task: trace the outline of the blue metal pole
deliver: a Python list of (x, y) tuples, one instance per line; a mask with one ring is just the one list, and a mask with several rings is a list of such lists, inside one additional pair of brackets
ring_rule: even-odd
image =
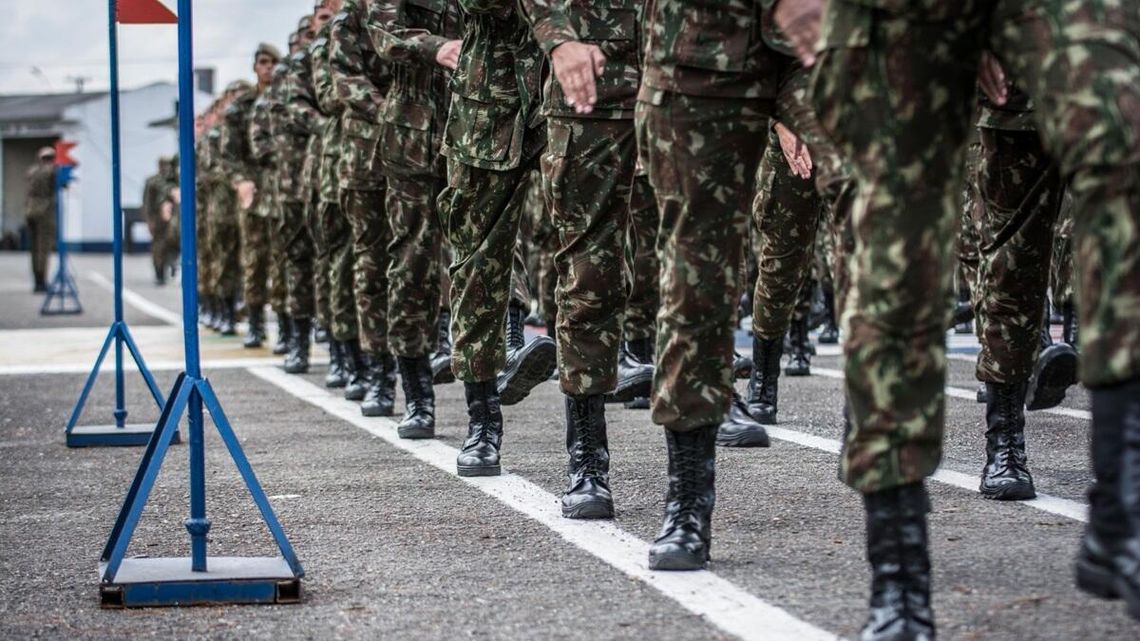
[[(180, 208), (182, 244), (182, 289), (183, 323), (186, 374), (190, 385), (201, 378), (198, 327), (196, 219), (196, 171), (194, 125), (194, 100), (192, 22), (192, 0), (178, 0), (179, 104), (180, 191)], [(190, 517), (185, 524), (191, 536), (192, 571), (206, 572), (207, 559), (206, 538), (209, 527), (206, 512), (202, 397), (196, 390), (190, 395), (188, 413), (190, 481)]]
[(116, 326), (115, 349), (115, 368), (116, 406), (114, 412), (116, 427), (124, 428), (126, 418), (123, 361), (123, 343), (121, 333), (123, 320), (122, 283), (123, 222), (122, 209), (121, 172), (120, 107), (116, 8), (117, 0), (108, 0), (108, 17), (110, 72), (110, 101), (112, 197), (112, 211), (113, 221), (114, 321)]

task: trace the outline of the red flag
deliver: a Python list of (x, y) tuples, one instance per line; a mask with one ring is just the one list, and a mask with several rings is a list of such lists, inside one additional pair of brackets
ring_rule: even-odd
[(54, 145), (55, 151), (55, 166), (77, 166), (78, 162), (70, 155), (70, 151), (76, 147), (77, 143), (65, 141), (61, 139), (56, 141)]
[(177, 18), (167, 7), (157, 0), (116, 0), (116, 21), (121, 24), (177, 24)]

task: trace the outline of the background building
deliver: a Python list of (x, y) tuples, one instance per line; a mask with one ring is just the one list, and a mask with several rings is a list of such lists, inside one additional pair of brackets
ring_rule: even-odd
[[(110, 100), (107, 92), (0, 96), (0, 235), (18, 235), (25, 222), (24, 204), (26, 192), (24, 174), (35, 159), (36, 150), (61, 138), (79, 143), (73, 153), (79, 165), (65, 204), (64, 238), (76, 249), (83, 251), (108, 251), (112, 240), (111, 193)], [(145, 179), (156, 172), (159, 157), (175, 155), (177, 148), (177, 131), (168, 125), (177, 105), (177, 85), (167, 82), (160, 82), (121, 92), (122, 179), (123, 205), (129, 220), (136, 220)], [(143, 243), (150, 241), (144, 225), (135, 224), (128, 230), (133, 240)], [(213, 97), (200, 90), (195, 97), (195, 107), (204, 108)]]

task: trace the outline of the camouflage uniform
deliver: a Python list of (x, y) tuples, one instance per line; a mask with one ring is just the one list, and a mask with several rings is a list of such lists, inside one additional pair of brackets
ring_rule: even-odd
[(1136, 3), (1047, 0), (972, 2), (949, 0), (904, 2), (832, 0), (813, 95), (823, 124), (858, 169), (859, 193), (852, 217), (857, 245), (849, 304), (845, 319), (846, 384), (851, 424), (842, 461), (842, 475), (846, 483), (865, 493), (917, 482), (932, 473), (940, 460), (944, 413), (946, 296), (952, 271), (953, 244), (978, 58), (983, 47), (991, 49), (1035, 102), (1034, 122), (1072, 187), (1078, 211), (1075, 234), (1079, 263), (1098, 268), (1083, 273), (1081, 319), (1085, 328), (1082, 373), (1086, 385), (1096, 387), (1134, 379), (1140, 374), (1140, 335), (1135, 324), (1118, 321), (1140, 313), (1140, 285), (1136, 265), (1140, 123), (1134, 106), (1140, 99), (1140, 53), (1136, 49)]
[(634, 180), (631, 193), (629, 218), (626, 231), (625, 278), (627, 296), (623, 324), (623, 337), (628, 341), (655, 337), (655, 319), (660, 306), (660, 293), (658, 280), (659, 266), (656, 250), (657, 233), (660, 220), (654, 195), (647, 173), (639, 165), (635, 170)]
[(338, 173), (341, 205), (353, 228), (354, 284), (362, 347), (371, 355), (378, 356), (389, 352), (387, 340), (388, 272), (389, 258), (387, 247), (391, 237), (391, 228), (384, 207), (386, 184), (383, 174), (373, 170), (379, 148), (380, 118), (391, 77), (390, 65), (379, 60), (365, 31), (366, 5), (358, 0), (346, 0), (342, 11), (331, 21), (329, 57), (333, 86), (337, 99), (345, 105), (341, 120), (342, 132)]
[[(318, 133), (320, 154), (313, 159), (317, 176), (317, 235), (321, 238), (328, 256), (329, 318), (329, 329), (334, 340), (342, 343), (360, 338), (353, 278), (354, 262), (351, 225), (341, 205), (339, 183), (336, 170), (341, 142), (341, 117), (345, 106), (338, 100), (329, 63), (329, 35), (332, 26), (331, 22), (324, 25), (308, 49), (315, 103), (309, 102), (303, 91), (294, 92), (289, 102), (289, 109), (294, 119), (323, 123)], [(313, 114), (320, 114), (323, 118), (316, 118)]]
[(548, 147), (541, 160), (545, 201), (561, 243), (554, 262), (558, 271), (557, 305), (557, 340), (561, 388), (567, 395), (582, 396), (608, 393), (617, 386), (617, 358), (626, 293), (613, 285), (622, 281), (625, 237), (636, 158), (636, 145), (633, 114), (641, 74), (640, 62), (638, 2), (618, 0), (604, 3), (563, 3), (558, 0), (524, 0), (523, 4), (533, 24), (534, 35), (543, 51), (549, 55), (560, 44), (575, 41), (599, 46), (606, 58), (605, 68), (597, 79), (597, 101), (590, 114), (578, 114), (566, 104), (561, 85), (552, 75), (548, 76), (542, 113), (547, 117)]
[(386, 206), (391, 227), (388, 312), (388, 338), (391, 352), (400, 357), (416, 358), (433, 352), (438, 338), (437, 324), (441, 298), (442, 230), (436, 203), (446, 184), (446, 166), (440, 152), (450, 97), (446, 70), (435, 62), (441, 45), (462, 35), (463, 22), (454, 0), (372, 0), (368, 9), (367, 26), (376, 53), (393, 64), (393, 79), (381, 117), (380, 158), (388, 186)]
[(209, 219), (213, 281), (210, 285), (212, 295), (224, 301), (236, 300), (241, 286), (239, 205), (237, 195), (223, 161), (223, 130), (220, 124), (211, 128), (206, 135), (207, 145), (205, 160), (203, 168), (208, 186), (206, 209), (206, 214)]
[(558, 234), (551, 221), (543, 193), (543, 178), (540, 171), (533, 171), (526, 179), (528, 183), (524, 207), (524, 213), (520, 222), (520, 233), (519, 244), (523, 254), (529, 278), (527, 287), (536, 294), (538, 309), (550, 333), (554, 331), (558, 309), (556, 298), (558, 275), (554, 262), (559, 243)]
[(776, 93), (780, 59), (754, 34), (759, 33), (761, 7), (751, 0), (732, 0), (715, 9), (697, 1), (658, 0), (649, 19), (646, 66), (637, 106), (637, 143), (656, 195), (661, 221), (657, 244), (661, 265), (661, 310), (658, 315), (657, 354), (652, 419), (672, 431), (687, 431), (722, 423), (733, 392), (733, 323), (743, 277), (741, 270), (757, 169)]
[(1066, 192), (1063, 196), (1056, 229), (1050, 272), (1052, 302), (1056, 308), (1061, 309), (1075, 305), (1073, 251), (1072, 240), (1074, 224), (1071, 195)]
[(212, 298), (216, 271), (213, 250), (212, 230), (208, 204), (213, 197), (211, 192), (217, 188), (216, 183), (207, 172), (209, 147), (209, 130), (202, 132), (195, 145), (196, 173), (196, 236), (198, 272), (197, 290), (199, 299), (208, 305), (208, 300)]
[(221, 167), (231, 182), (252, 181), (256, 190), (253, 203), (246, 209), (239, 204), (236, 208), (241, 238), (240, 247), (241, 280), (246, 307), (261, 309), (267, 302), (267, 291), (271, 253), (268, 215), (272, 215), (270, 176), (275, 159), (262, 150), (255, 151), (251, 144), (250, 132), (257, 119), (264, 118), (270, 93), (273, 89), (272, 85), (261, 91), (249, 91), (230, 104), (226, 111), (222, 127), (221, 154)]
[(26, 221), (31, 237), (31, 261), (34, 280), (38, 290), (47, 284), (48, 260), (56, 242), (56, 228), (57, 224), (55, 174), (54, 164), (37, 160), (37, 164), (30, 168), (27, 173)]
[(305, 181), (303, 168), (310, 137), (321, 122), (308, 117), (296, 118), (297, 112), (288, 109), (293, 93), (312, 86), (307, 50), (290, 54), (286, 61), (285, 81), (280, 96), (274, 103), (274, 135), (279, 163), (279, 193), (281, 213), (276, 232), (285, 256), (286, 311), (291, 318), (304, 319), (313, 317), (316, 311), (315, 286), (315, 242), (309, 226), (305, 207), (311, 196), (311, 185)]
[(160, 281), (164, 281), (166, 270), (171, 262), (169, 237), (171, 222), (162, 218), (163, 203), (168, 200), (170, 190), (177, 186), (168, 165), (164, 159), (159, 173), (146, 179), (143, 191), (141, 214), (150, 231), (151, 237), (151, 255), (156, 278)]
[(504, 317), (510, 296), (529, 302), (524, 280), (525, 267), (516, 243), (528, 182), (525, 177), (537, 166), (538, 157), (546, 142), (544, 121), (539, 110), (543, 55), (522, 18), (510, 0), (458, 0), (467, 17), (459, 64), (451, 82), (452, 98), (444, 135), (443, 152), (448, 162), (448, 186), (440, 197), (441, 216), (455, 257), (450, 268), (453, 342), (452, 370), (460, 380), (471, 383), (493, 381), (505, 362)]

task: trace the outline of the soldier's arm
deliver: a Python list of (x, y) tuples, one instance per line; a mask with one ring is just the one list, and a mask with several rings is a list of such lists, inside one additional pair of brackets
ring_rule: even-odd
[(369, 3), (366, 18), (366, 30), (370, 37), (373, 48), (378, 56), (385, 60), (396, 63), (415, 63), (427, 65), (436, 65), (436, 56), (448, 39), (432, 33), (428, 30), (407, 28), (400, 22), (406, 0), (374, 0)]
[(220, 169), (230, 176), (234, 182), (247, 181), (252, 174), (249, 165), (249, 159), (247, 155), (246, 136), (248, 122), (245, 109), (239, 104), (243, 101), (236, 101), (226, 109), (221, 130), (221, 137), (219, 145), (219, 155), (217, 159), (220, 165)]
[(532, 27), (535, 38), (544, 52), (548, 55), (558, 46), (567, 42), (577, 42), (580, 38), (571, 25), (567, 11), (567, 0), (520, 0), (519, 3)]
[(597, 99), (596, 78), (603, 73), (606, 59), (600, 48), (595, 45), (581, 43), (569, 20), (567, 0), (520, 0), (520, 4), (530, 23), (535, 37), (541, 48), (550, 58), (553, 72), (563, 91), (567, 104), (573, 106), (576, 112), (584, 114), (591, 112)]
[(331, 78), (336, 98), (357, 117), (371, 121), (375, 116), (377, 108), (382, 104), (383, 98), (376, 86), (365, 73), (364, 56), (372, 52), (361, 47), (363, 34), (358, 16), (343, 10), (333, 21), (330, 33), (330, 46), (329, 55)]
[(473, 15), (485, 14), (500, 18), (508, 18), (516, 11), (516, 0), (458, 0), (459, 7), (467, 13)]
[(309, 61), (311, 53), (298, 61), (283, 80), (282, 101), (285, 119), (293, 132), (304, 135), (315, 135), (324, 127), (325, 116), (318, 107), (315, 94)]

